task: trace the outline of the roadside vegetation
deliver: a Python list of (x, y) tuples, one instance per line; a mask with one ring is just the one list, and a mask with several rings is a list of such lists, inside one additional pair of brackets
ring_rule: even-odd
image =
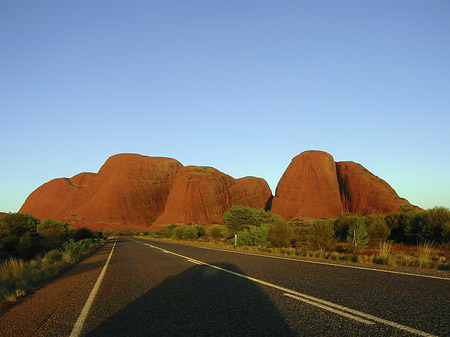
[(296, 219), (286, 222), (279, 216), (263, 210), (240, 206), (233, 206), (224, 215), (224, 225), (218, 224), (208, 227), (197, 224), (172, 224), (161, 230), (133, 233), (141, 236), (159, 239), (177, 240), (181, 242), (194, 243), (223, 248), (270, 253), (303, 257), (372, 264), (450, 270), (450, 210), (443, 207), (436, 207), (425, 211), (412, 209), (388, 215), (364, 215), (345, 214), (337, 219)]
[(6, 302), (14, 301), (54, 278), (73, 265), (95, 252), (101, 245), (100, 241), (101, 233), (93, 231), (87, 228), (74, 229), (69, 227), (66, 223), (48, 219), (41, 222), (29, 214), (9, 213), (0, 218), (0, 305)]

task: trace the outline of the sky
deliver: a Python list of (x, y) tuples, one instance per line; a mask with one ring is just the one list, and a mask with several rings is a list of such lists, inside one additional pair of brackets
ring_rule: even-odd
[(51, 179), (73, 176), (81, 172), (97, 172), (108, 157), (121, 152), (175, 158), (183, 164), (212, 166), (234, 177), (253, 176), (265, 178), (274, 193), (278, 182), (293, 157), (307, 150), (321, 150), (330, 153), (336, 161), (355, 161), (389, 183), (400, 196), (423, 208), (438, 206), (450, 207), (450, 2), (446, 0), (419, 1), (411, 0), (384, 1), (316, 0), (276, 1), (254, 0), (86, 1), (5, 0), (0, 2), (0, 212), (17, 212), (32, 191)]

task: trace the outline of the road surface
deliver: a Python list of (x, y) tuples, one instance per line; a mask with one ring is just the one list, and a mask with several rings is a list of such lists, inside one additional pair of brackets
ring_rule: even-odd
[(237, 253), (134, 238), (120, 238), (108, 242), (100, 251), (23, 300), (0, 316), (0, 336), (245, 336), (450, 336), (450, 279), (425, 277), (305, 262), (294, 260)]

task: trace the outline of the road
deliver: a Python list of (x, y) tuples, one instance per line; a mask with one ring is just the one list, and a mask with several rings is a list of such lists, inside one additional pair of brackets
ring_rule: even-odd
[(0, 316), (0, 336), (254, 336), (450, 336), (450, 279), (424, 277), (312, 263), (230, 252), (134, 238), (119, 238), (116, 243), (113, 239), (105, 245), (102, 250), (73, 268), (54, 281), (29, 296)]

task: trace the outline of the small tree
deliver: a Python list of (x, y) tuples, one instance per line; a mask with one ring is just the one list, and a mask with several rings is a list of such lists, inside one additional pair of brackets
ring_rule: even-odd
[(445, 237), (446, 229), (450, 224), (450, 209), (443, 207), (435, 207), (430, 209), (425, 212), (426, 222), (422, 230), (424, 239), (428, 241), (432, 241), (440, 243), (444, 243), (449, 241)]
[(0, 258), (11, 256), (17, 256), (27, 258), (33, 257), (35, 255), (42, 249), (40, 243), (40, 238), (35, 227), (39, 224), (39, 220), (27, 214), (13, 213), (9, 213), (0, 218)]
[(411, 210), (406, 213), (404, 212), (398, 212), (388, 215), (385, 219), (388, 226), (391, 230), (390, 234), (389, 239), (399, 243), (404, 243), (408, 242), (407, 229), (412, 219), (416, 214), (416, 210)]
[(359, 248), (366, 248), (368, 244), (368, 235), (366, 225), (363, 218), (361, 217), (357, 217), (349, 227), (348, 232), (347, 241), (353, 245), (354, 250), (357, 250)]
[(289, 224), (282, 220), (270, 224), (267, 238), (270, 243), (273, 247), (288, 247), (291, 245), (291, 241), (294, 237), (293, 230)]
[(386, 222), (384, 216), (380, 215), (370, 215), (365, 218), (369, 227), (368, 230), (368, 241), (371, 246), (378, 246), (382, 243), (387, 241), (391, 231)]
[(51, 249), (59, 247), (68, 239), (69, 227), (67, 223), (54, 220), (50, 219), (46, 219), (40, 223), (37, 227), (37, 231), (43, 239), (44, 245), (47, 249)]
[(334, 248), (335, 242), (335, 236), (334, 224), (326, 220), (322, 219), (319, 219), (314, 221), (311, 227), (308, 243), (311, 248), (319, 250), (330, 250)]
[(230, 208), (224, 215), (225, 225), (229, 233), (229, 234), (233, 235), (238, 232), (252, 225), (259, 225), (273, 222), (273, 217), (271, 213), (266, 211), (262, 209), (256, 209), (249, 207), (243, 206), (239, 206), (235, 205)]
[(347, 239), (348, 230), (351, 225), (357, 216), (358, 215), (350, 214), (345, 214), (338, 218), (335, 222), (334, 226), (335, 232), (335, 236), (339, 239), (343, 241)]

